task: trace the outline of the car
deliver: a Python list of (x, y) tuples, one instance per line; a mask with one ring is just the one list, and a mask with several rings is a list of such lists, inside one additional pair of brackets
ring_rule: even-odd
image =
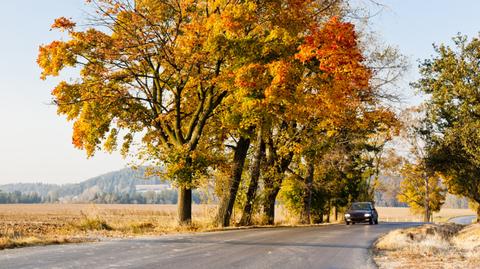
[(374, 224), (378, 224), (378, 214), (372, 202), (354, 202), (351, 206), (346, 212), (344, 216), (345, 216), (345, 221), (346, 225), (353, 224), (361, 222), (367, 222), (371, 225)]

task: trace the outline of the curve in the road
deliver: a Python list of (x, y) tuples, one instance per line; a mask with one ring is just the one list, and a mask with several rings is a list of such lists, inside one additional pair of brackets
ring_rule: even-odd
[(474, 215), (470, 215), (472, 216), (465, 216), (455, 217), (448, 220), (448, 222), (453, 223), (466, 225), (471, 224), (476, 220), (476, 216)]

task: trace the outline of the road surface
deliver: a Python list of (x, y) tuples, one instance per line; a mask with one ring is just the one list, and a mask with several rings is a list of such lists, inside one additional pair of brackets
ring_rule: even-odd
[(476, 220), (476, 216), (474, 215), (470, 216), (464, 216), (452, 218), (447, 221), (449, 222), (458, 224), (462, 224), (466, 225), (471, 224)]
[(263, 228), (183, 235), (172, 235), (153, 238), (140, 238), (125, 240), (113, 240), (94, 243), (47, 246), (0, 251), (0, 269), (14, 268), (50, 268), (85, 268), (89, 269), (112, 268), (170, 268), (179, 269), (256, 268), (376, 268), (370, 256), (370, 246), (380, 235), (394, 229), (417, 225), (413, 223), (381, 223), (377, 225), (328, 225), (313, 227), (291, 228)]

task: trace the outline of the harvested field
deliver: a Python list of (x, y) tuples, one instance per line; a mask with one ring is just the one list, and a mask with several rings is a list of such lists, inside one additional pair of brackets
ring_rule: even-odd
[(193, 206), (193, 215), (194, 221), (190, 227), (177, 227), (176, 222), (176, 207), (172, 205), (100, 205), (78, 204), (41, 204), (27, 205), (17, 204), (15, 205), (0, 205), (0, 249), (29, 245), (73, 242), (90, 241), (105, 237), (121, 237), (137, 235), (159, 235), (167, 233), (197, 231), (211, 228), (210, 222), (216, 208), (209, 206)]
[[(379, 221), (396, 222), (423, 222), (423, 216), (412, 214), (409, 208), (393, 207), (376, 207), (379, 214)], [(476, 215), (476, 212), (470, 209), (462, 209), (442, 208), (440, 212), (435, 212), (433, 215), (433, 221), (437, 223), (438, 222), (445, 222), (449, 219), (454, 217), (472, 215)]]

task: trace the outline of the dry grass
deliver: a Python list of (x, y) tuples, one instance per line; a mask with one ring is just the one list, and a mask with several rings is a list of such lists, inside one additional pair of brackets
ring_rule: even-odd
[(448, 223), (450, 224), (430, 224), (412, 228), (392, 231), (381, 238), (376, 242), (374, 250), (375, 260), (380, 268), (420, 268), (424, 269), (431, 268), (479, 268), (480, 264), (480, 224), (475, 224), (467, 226)]
[[(171, 233), (183, 233), (216, 230), (212, 222), (216, 212), (216, 206), (208, 205), (193, 205), (192, 211), (193, 223), (188, 226), (178, 226), (176, 216), (176, 205), (110, 205), (78, 204), (36, 204), (30, 205), (16, 204), (14, 205), (0, 205), (0, 249), (42, 244), (54, 244), (74, 242), (94, 241), (106, 237), (126, 237), (142, 235), (161, 235)], [(284, 208), (278, 207), (276, 213), (280, 224), (287, 224)], [(237, 212), (235, 216), (238, 220), (240, 216)]]
[(460, 231), (455, 237), (452, 242), (459, 248), (465, 250), (472, 250), (476, 249), (480, 251), (480, 224), (473, 224)]
[(97, 240), (104, 237), (123, 237), (139, 235), (158, 235), (177, 232), (187, 232), (207, 230), (213, 228), (210, 221), (216, 208), (209, 206), (193, 206), (193, 215), (194, 221), (191, 226), (178, 226), (176, 222), (176, 207), (172, 205), (97, 205), (75, 204), (38, 204), (34, 205), (0, 205), (0, 249), (42, 244), (52, 244), (89, 241)]

